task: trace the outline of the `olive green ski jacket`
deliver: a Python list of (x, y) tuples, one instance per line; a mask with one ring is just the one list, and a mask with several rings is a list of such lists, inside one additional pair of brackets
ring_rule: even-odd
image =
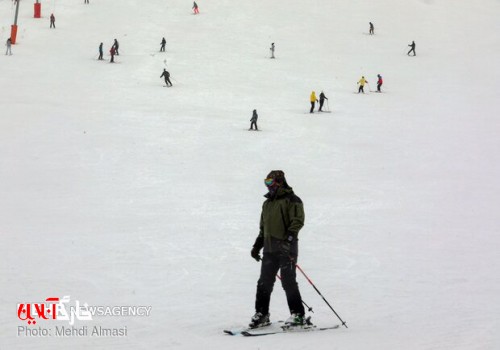
[(259, 237), (264, 237), (264, 252), (271, 252), (279, 251), (280, 243), (287, 238), (291, 234), (296, 242), (300, 230), (303, 226), (305, 217), (302, 200), (295, 195), (291, 187), (280, 187), (275, 196), (271, 196), (269, 193), (264, 196), (268, 199), (263, 203), (260, 224)]

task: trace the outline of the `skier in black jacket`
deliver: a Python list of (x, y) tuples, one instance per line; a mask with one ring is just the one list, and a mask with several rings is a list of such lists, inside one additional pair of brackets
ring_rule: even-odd
[(408, 45), (410, 48), (411, 46), (411, 48), (407, 54), (408, 55), (410, 55), (411, 52), (413, 52), (413, 56), (416, 56), (415, 47), (416, 46), (414, 41), (412, 41), (412, 43)]
[(249, 130), (253, 130), (253, 126), (255, 126), (255, 130), (258, 131), (257, 123), (258, 115), (256, 109), (253, 110), (252, 118), (250, 119), (251, 123), (251, 125)]
[(114, 39), (114, 43), (113, 45), (115, 49), (115, 54), (118, 55), (119, 55), (119, 50), (118, 52), (119, 47), (119, 43), (118, 43), (117, 39)]
[(164, 77), (165, 81), (167, 87), (172, 86), (172, 84), (169, 78), (170, 78), (170, 74), (165, 68), (161, 76), (159, 76), (161, 77), (159, 78)]
[(99, 56), (98, 60), (103, 60), (103, 43), (101, 42), (99, 46)]
[(161, 52), (165, 52), (166, 39), (163, 36), (161, 43), (160, 53)]
[(319, 96), (319, 110), (317, 111), (322, 112), (322, 108), (324, 103), (325, 98), (327, 101), (328, 99), (325, 95), (323, 91), (322, 91)]

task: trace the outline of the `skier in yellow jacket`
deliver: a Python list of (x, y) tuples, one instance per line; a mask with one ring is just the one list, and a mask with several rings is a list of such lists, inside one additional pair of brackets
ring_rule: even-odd
[(358, 92), (359, 94), (360, 92), (364, 93), (364, 85), (369, 82), (364, 78), (366, 77), (362, 76), (360, 80), (358, 82), (359, 87)]
[(315, 91), (312, 91), (311, 96), (310, 94), (310, 98), (311, 106), (310, 113), (314, 113), (315, 103), (318, 102), (317, 97), (316, 99)]

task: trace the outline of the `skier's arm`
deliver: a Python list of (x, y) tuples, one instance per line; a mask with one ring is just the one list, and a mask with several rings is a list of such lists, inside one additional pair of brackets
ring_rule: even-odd
[(263, 212), (261, 214), (259, 229), (259, 233), (258, 237), (264, 237), (264, 227)]
[(296, 239), (300, 230), (304, 225), (305, 216), (302, 202), (299, 197), (294, 196), (290, 201), (288, 211), (289, 216), (290, 220), (290, 224), (288, 228), (288, 233), (292, 235)]

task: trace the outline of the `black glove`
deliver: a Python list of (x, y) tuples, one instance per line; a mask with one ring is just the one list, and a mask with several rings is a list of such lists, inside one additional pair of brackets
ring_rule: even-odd
[(260, 236), (259, 235), (256, 240), (251, 251), (251, 256), (258, 262), (261, 260), (260, 251), (263, 248), (264, 244), (264, 238)]
[(281, 251), (280, 253), (284, 256), (290, 256), (290, 252), (292, 245), (296, 238), (295, 237), (292, 233), (288, 233), (286, 239), (282, 241), (281, 246)]

